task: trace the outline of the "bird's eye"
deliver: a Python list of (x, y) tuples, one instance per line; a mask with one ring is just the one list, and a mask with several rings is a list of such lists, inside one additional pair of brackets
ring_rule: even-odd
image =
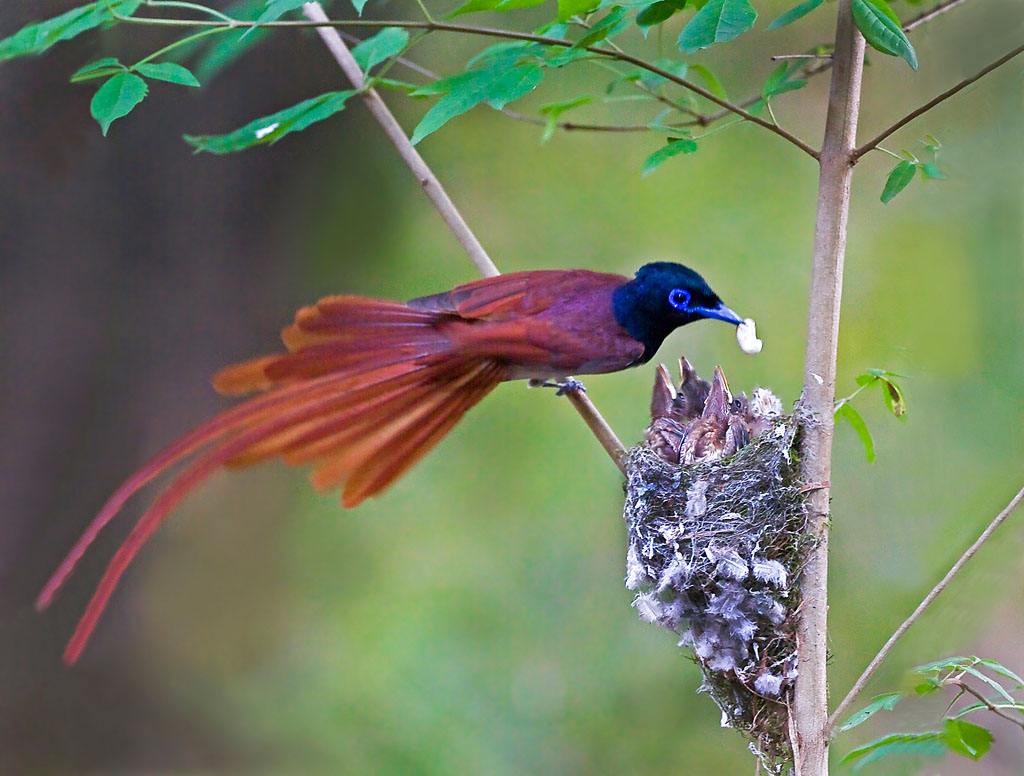
[(691, 296), (687, 290), (683, 289), (674, 289), (669, 293), (668, 301), (672, 307), (682, 312), (687, 313), (691, 312), (690, 308)]

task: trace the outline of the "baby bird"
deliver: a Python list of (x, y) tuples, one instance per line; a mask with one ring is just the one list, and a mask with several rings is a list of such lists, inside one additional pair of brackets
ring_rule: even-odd
[(717, 366), (711, 383), (701, 379), (686, 358), (680, 358), (681, 383), (678, 389), (673, 386), (668, 370), (660, 364), (656, 372), (651, 405), (652, 421), (645, 434), (645, 441), (660, 457), (671, 463), (688, 465), (718, 460), (734, 454), (758, 436), (773, 427), (777, 418), (782, 415), (782, 404), (772, 392), (764, 388), (756, 388), (749, 400), (744, 394), (734, 399), (722, 369)]

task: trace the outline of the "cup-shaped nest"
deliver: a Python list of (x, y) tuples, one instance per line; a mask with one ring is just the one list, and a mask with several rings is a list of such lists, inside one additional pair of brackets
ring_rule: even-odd
[(643, 443), (629, 452), (624, 516), (629, 532), (626, 587), (636, 592), (633, 604), (641, 618), (674, 631), (704, 672), (703, 688), (722, 710), (722, 724), (742, 730), (769, 772), (781, 772), (790, 758), (787, 705), (797, 673), (794, 614), (799, 604), (799, 572), (807, 544), (805, 498), (797, 479), (796, 422), (768, 389), (756, 388), (750, 396), (733, 397), (720, 367), (711, 382), (700, 379), (686, 359), (681, 359), (681, 384), (675, 387), (664, 365), (658, 368), (652, 402), (652, 421)]

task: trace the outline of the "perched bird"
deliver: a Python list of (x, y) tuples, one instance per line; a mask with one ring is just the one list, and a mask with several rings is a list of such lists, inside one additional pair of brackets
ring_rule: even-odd
[(557, 380), (570, 375), (614, 372), (649, 361), (672, 330), (701, 319), (718, 319), (738, 326), (743, 320), (726, 306), (698, 273), (680, 264), (663, 262), (644, 265), (633, 278), (583, 270), (517, 272), (466, 284), (447, 292), (402, 303), (352, 296), (333, 296), (300, 310), (281, 335), (288, 352), (254, 359), (222, 370), (214, 378), (215, 389), (226, 395), (261, 394), (218, 415), (170, 445), (127, 479), (111, 496), (40, 593), (36, 608), (45, 608), (101, 530), (139, 489), (183, 459), (192, 458), (149, 506), (109, 564), (63, 655), (66, 663), (76, 662), (119, 580), (137, 552), (187, 494), (222, 466), (246, 466), (276, 456), (291, 464), (313, 464), (312, 483), (322, 491), (343, 485), (342, 504), (350, 508), (387, 487), (440, 441), (459, 419), (501, 382), (518, 379)]

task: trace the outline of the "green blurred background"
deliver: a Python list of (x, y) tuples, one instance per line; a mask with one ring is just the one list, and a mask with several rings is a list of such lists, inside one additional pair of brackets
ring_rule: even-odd
[[(405, 299), (474, 279), (474, 271), (361, 105), (276, 146), (226, 158), (191, 155), (180, 134), (223, 131), (339, 85), (339, 73), (313, 35), (277, 33), (195, 93), (161, 87), (104, 141), (87, 113), (91, 90), (66, 84), (68, 72), (101, 55), (142, 56), (169, 39), (160, 32), (115, 30), (61, 45), (44, 59), (0, 65), (0, 434), (0, 769), (5, 773), (733, 774), (754, 770), (744, 744), (697, 689), (700, 674), (667, 633), (637, 620), (623, 583), (622, 479), (566, 402), (516, 383), (499, 388), (391, 492), (349, 513), (280, 464), (216, 477), (183, 507), (132, 568), (79, 667), (66, 671), (58, 657), (92, 586), (144, 499), (95, 548), (53, 611), (38, 617), (30, 602), (48, 573), (112, 488), (150, 453), (223, 406), (206, 382), (217, 366), (276, 347), (277, 330), (301, 304), (338, 291)], [(1021, 66), (1012, 63), (897, 134), (888, 147), (909, 148), (927, 131), (942, 139), (947, 182), (915, 182), (888, 206), (878, 201), (892, 159), (873, 153), (856, 169), (839, 367), (841, 393), (869, 366), (903, 372), (911, 412), (905, 425), (890, 418), (876, 395), (859, 403), (877, 438), (878, 462), (869, 465), (849, 427), (837, 433), (831, 575), (831, 684), (837, 700), (896, 625), (1020, 485), (1024, 448), (1024, 264)], [(680, 330), (662, 348), (661, 361), (685, 354), (705, 373), (721, 363), (737, 391), (767, 384), (790, 404), (800, 388), (816, 183), (815, 164), (778, 138), (751, 126), (732, 128), (641, 180), (640, 163), (663, 140), (657, 135), (561, 133), (542, 146), (539, 129), (479, 108), (424, 142), (421, 149), (503, 271), (576, 266), (629, 273), (647, 260), (685, 260), (703, 272), (732, 307), (757, 319), (766, 348), (756, 359), (741, 354), (728, 327), (707, 324)], [(1022, 530), (1018, 519), (1006, 526), (896, 650), (869, 689), (892, 689), (911, 665), (951, 654), (981, 653), (1024, 671)], [(1020, 42), (1024, 21), (1020, 0), (971, 3), (912, 34), (922, 69), (873, 53), (865, 79), (862, 139)], [(758, 86), (772, 69), (769, 54), (799, 51), (830, 37), (834, 5), (778, 33), (763, 26), (789, 3), (761, 2), (762, 22), (743, 40), (702, 56), (737, 97)], [(645, 424), (652, 368), (589, 379), (590, 394), (626, 442), (636, 443)], [(986, 762), (932, 761), (925, 773), (1019, 774), (1024, 756), (1019, 730), (994, 724), (998, 741)], [(828, 78), (822, 76), (775, 107), (782, 123), (817, 144)], [(516, 109), (603, 89), (607, 73), (581, 64), (546, 84)], [(930, 725), (943, 711), (940, 702), (908, 706), (839, 740), (837, 753), (881, 731)], [(434, 35), (415, 50), (416, 60), (448, 73), (486, 42)], [(5, 2), (0, 36), (75, 3)], [(593, 119), (641, 120), (636, 102), (589, 108)], [(393, 94), (387, 98), (408, 129), (425, 106)], [(411, 18), (412, 6), (370, 3), (369, 16)], [(546, 8), (521, 14), (521, 29), (552, 14)], [(875, 773), (917, 772), (908, 760)], [(896, 4), (905, 18), (925, 7)]]

